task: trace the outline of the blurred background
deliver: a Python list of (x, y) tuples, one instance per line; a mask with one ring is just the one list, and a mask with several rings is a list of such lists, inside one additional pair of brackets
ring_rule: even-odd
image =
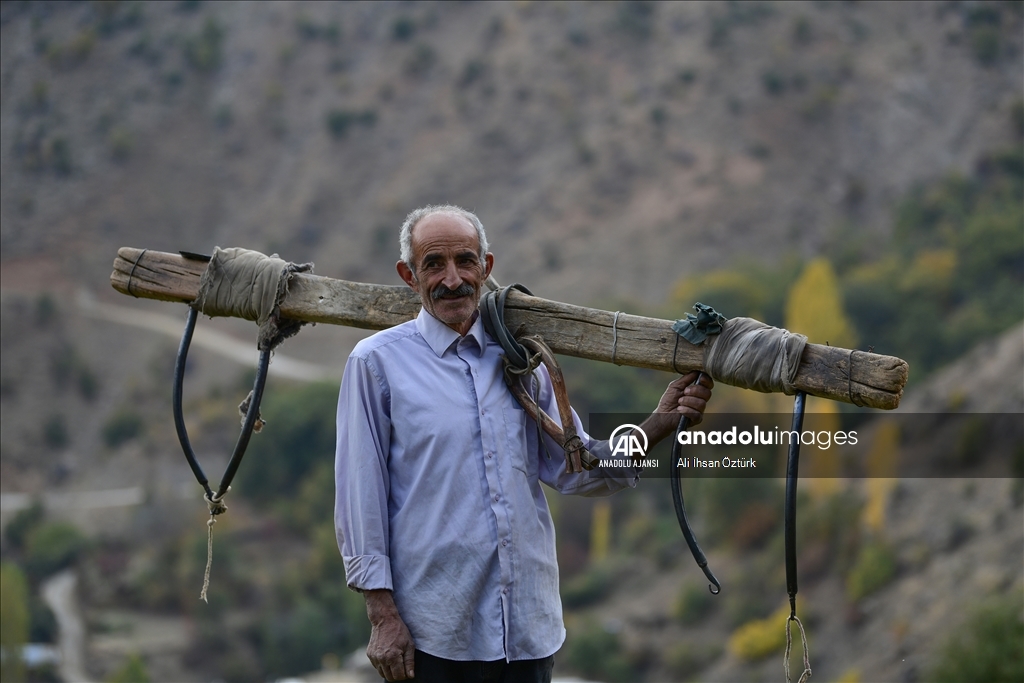
[[(315, 264), (320, 276), (396, 285), (397, 229), (407, 212), (426, 203), (454, 202), (478, 213), (488, 230), (500, 283), (521, 282), (546, 299), (674, 319), (698, 301), (808, 334), (814, 342), (900, 356), (912, 367), (901, 411), (978, 414), (955, 440), (965, 462), (985, 451), (989, 415), (1024, 413), (1024, 4), (1017, 2), (365, 2), (5, 2), (0, 5), (0, 208), (2, 631), (3, 681), (362, 681), (358, 663), (369, 633), (362, 598), (346, 589), (332, 524), (335, 396), (344, 362), (362, 330), (309, 326), (276, 354), (263, 411), (269, 427), (255, 437), (215, 531), (210, 604), (198, 601), (206, 555), (206, 507), (174, 437), (170, 409), (171, 372), (185, 306), (122, 297), (108, 286), (118, 246), (209, 253), (214, 246), (241, 246)], [(882, 479), (908, 440), (896, 430), (871, 428), (871, 413), (822, 401), (809, 408), (822, 423), (870, 432), (874, 479), (805, 479), (800, 507), (801, 615), (808, 626), (814, 681), (1020, 680), (1024, 675), (1024, 444), (1015, 445), (1015, 478)], [(553, 496), (568, 636), (555, 675), (605, 681), (756, 681), (781, 678), (785, 589), (779, 480), (694, 481), (686, 486), (699, 537), (727, 590), (713, 599), (678, 534), (666, 482), (654, 480), (604, 502)], [(186, 380), (186, 421), (209, 476), (218, 479), (238, 432), (236, 406), (251, 385), (256, 358), (254, 325), (223, 319), (201, 321)], [(578, 413), (650, 411), (670, 376), (566, 358), (571, 393)], [(719, 387), (711, 411), (788, 411), (792, 400)]]

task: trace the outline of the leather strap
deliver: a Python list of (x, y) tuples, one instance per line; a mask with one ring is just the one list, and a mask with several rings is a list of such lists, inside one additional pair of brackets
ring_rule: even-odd
[[(527, 413), (548, 435), (562, 446), (566, 459), (566, 472), (575, 473), (593, 469), (597, 461), (588, 451), (576, 430), (563, 375), (553, 353), (539, 335), (516, 337), (508, 330), (504, 317), (504, 307), (509, 291), (513, 289), (532, 295), (531, 290), (517, 283), (484, 293), (481, 299), (480, 308), (485, 331), (503, 347), (505, 368), (504, 375), (511, 392)], [(547, 367), (558, 407), (561, 426), (539, 407), (523, 383), (523, 377), (531, 374), (541, 361)]]

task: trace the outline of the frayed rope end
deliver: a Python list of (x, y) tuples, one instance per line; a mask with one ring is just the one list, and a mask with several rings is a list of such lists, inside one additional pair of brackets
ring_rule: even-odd
[(208, 543), (207, 548), (208, 554), (204, 577), (203, 585), (201, 590), (200, 599), (208, 604), (207, 594), (210, 582), (210, 577), (212, 565), (213, 543), (213, 527), (216, 522), (216, 516), (225, 513), (228, 509), (226, 505), (223, 501), (223, 496), (212, 496), (206, 495), (204, 497), (207, 503), (210, 514), (210, 518), (207, 522), (208, 532)]

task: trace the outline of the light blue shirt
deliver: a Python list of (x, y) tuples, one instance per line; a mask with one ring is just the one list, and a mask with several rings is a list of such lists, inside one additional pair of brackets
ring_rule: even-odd
[[(540, 444), (536, 427), (511, 394), (502, 379), (501, 347), (486, 334), (479, 317), (464, 338), (423, 310), (415, 320), (378, 333), (358, 343), (347, 362), (340, 393), (337, 420), (335, 523), (349, 587), (359, 590), (390, 589), (418, 650), (453, 660), (541, 659), (557, 651), (564, 639), (553, 524), (540, 480), (564, 494), (606, 495), (637, 483), (636, 473), (628, 469), (613, 477), (566, 474), (563, 449), (546, 435)], [(550, 381), (542, 366), (538, 370), (541, 406), (558, 422)], [(608, 443), (592, 441), (573, 412), (577, 429), (596, 457), (608, 457)]]

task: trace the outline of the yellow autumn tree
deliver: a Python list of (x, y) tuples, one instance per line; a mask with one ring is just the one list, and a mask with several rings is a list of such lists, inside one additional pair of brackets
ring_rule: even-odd
[[(805, 446), (802, 450), (800, 469), (801, 483), (817, 500), (836, 493), (841, 489), (840, 475), (841, 469), (840, 454), (842, 450), (839, 446), (831, 446), (826, 449), (820, 449), (816, 446)], [(806, 409), (803, 427), (803, 431), (836, 433), (842, 427), (838, 406), (834, 401), (813, 397), (807, 397)]]
[(866, 502), (862, 512), (862, 521), (868, 529), (875, 533), (881, 533), (885, 526), (888, 502), (898, 481), (896, 477), (900, 446), (900, 432), (898, 424), (893, 420), (887, 420), (878, 425), (873, 435), (871, 447), (865, 462), (868, 477), (864, 481)]
[(607, 559), (610, 547), (611, 529), (611, 509), (610, 502), (606, 499), (597, 499), (593, 505), (590, 544), (590, 561), (595, 564)]
[(785, 310), (785, 327), (791, 331), (805, 334), (810, 342), (853, 349), (857, 341), (854, 328), (843, 307), (838, 281), (831, 264), (826, 258), (818, 258), (809, 262), (788, 293)]
[[(837, 277), (829, 260), (823, 257), (811, 260), (789, 290), (785, 308), (785, 327), (791, 331), (805, 334), (810, 342), (852, 349), (857, 342), (853, 326), (844, 309)], [(834, 493), (839, 489), (838, 473), (839, 464), (833, 448), (810, 461), (806, 474), (812, 494), (822, 496)], [(804, 429), (836, 431), (840, 426), (838, 408), (832, 401), (809, 399)]]

